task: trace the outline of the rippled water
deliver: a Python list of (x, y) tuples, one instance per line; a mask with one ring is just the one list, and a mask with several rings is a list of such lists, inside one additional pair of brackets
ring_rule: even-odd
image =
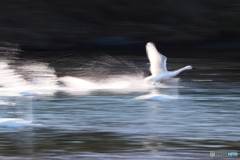
[(0, 159), (6, 160), (11, 159), (81, 159), (85, 160), (96, 159), (137, 159), (210, 159), (209, 151), (239, 152), (239, 134), (240, 74), (240, 65), (237, 61), (220, 59), (169, 58), (168, 66), (171, 70), (191, 64), (198, 69), (184, 72), (176, 78), (155, 86), (143, 83), (144, 73), (148, 70), (147, 59), (143, 57), (116, 58), (110, 57), (104, 59), (99, 59), (86, 63), (82, 59), (72, 60), (67, 65), (67, 62), (56, 62), (49, 60), (42, 62), (22, 62), (18, 60), (10, 63), (5, 60), (1, 62), (1, 87), (1, 98), (0, 105), (2, 118), (12, 118), (17, 115), (24, 119), (32, 116), (34, 124), (23, 127), (12, 127), (10, 123), (8, 127), (0, 126)]

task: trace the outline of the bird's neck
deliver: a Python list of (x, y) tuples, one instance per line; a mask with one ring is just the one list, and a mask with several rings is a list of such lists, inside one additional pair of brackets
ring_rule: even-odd
[(181, 68), (172, 72), (173, 75), (175, 76), (182, 72), (183, 71), (190, 69), (189, 68), (189, 66), (188, 66)]

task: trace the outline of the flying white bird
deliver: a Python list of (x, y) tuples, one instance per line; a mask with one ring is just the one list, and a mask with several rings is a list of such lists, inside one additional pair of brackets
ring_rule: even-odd
[(148, 58), (150, 62), (150, 71), (152, 74), (152, 75), (144, 79), (147, 81), (152, 81), (155, 86), (156, 81), (157, 82), (160, 82), (166, 79), (172, 78), (173, 77), (177, 75), (181, 72), (185, 70), (189, 70), (193, 68), (191, 65), (190, 67), (190, 65), (174, 71), (168, 71), (166, 65), (167, 57), (158, 52), (155, 46), (152, 42), (148, 42), (146, 45), (146, 49)]

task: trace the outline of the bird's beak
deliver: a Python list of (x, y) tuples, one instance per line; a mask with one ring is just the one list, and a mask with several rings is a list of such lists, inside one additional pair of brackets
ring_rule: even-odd
[(192, 67), (192, 69), (196, 69), (196, 67)]

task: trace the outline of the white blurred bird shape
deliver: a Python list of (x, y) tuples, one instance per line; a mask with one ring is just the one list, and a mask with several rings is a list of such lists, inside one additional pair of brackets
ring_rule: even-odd
[(187, 66), (174, 71), (168, 71), (166, 65), (167, 57), (163, 55), (159, 52), (158, 51), (155, 46), (154, 43), (150, 42), (149, 41), (146, 45), (146, 49), (148, 58), (150, 62), (150, 71), (152, 75), (148, 77), (145, 78), (146, 81), (152, 81), (155, 86), (155, 83), (163, 81), (163, 80), (171, 78), (177, 75), (183, 71), (193, 69), (193, 67), (189, 65)]

